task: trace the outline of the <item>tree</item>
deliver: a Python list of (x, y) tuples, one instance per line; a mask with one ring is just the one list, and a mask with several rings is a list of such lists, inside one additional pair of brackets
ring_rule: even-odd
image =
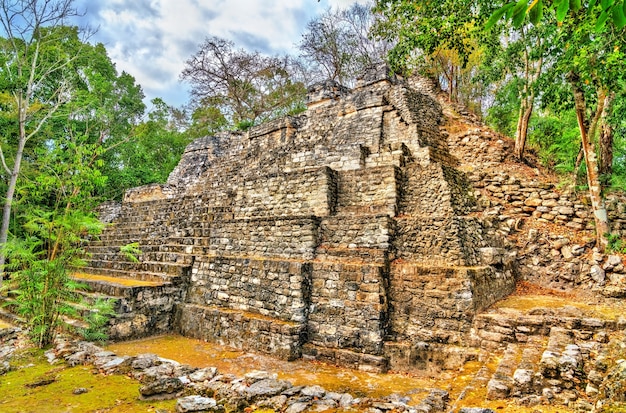
[(523, 65), (523, 78), (522, 87), (520, 91), (520, 105), (515, 138), (514, 154), (521, 162), (524, 158), (524, 152), (526, 144), (530, 118), (533, 112), (537, 90), (537, 83), (543, 69), (546, 38), (545, 31), (535, 27), (526, 27), (522, 26), (519, 31), (520, 35), (520, 42), (522, 47)]
[(384, 61), (391, 44), (385, 40), (374, 40), (370, 35), (371, 30), (377, 19), (371, 10), (371, 6), (354, 3), (350, 8), (335, 10), (328, 9), (325, 13), (313, 19), (307, 23), (306, 29), (298, 46), (302, 58), (310, 64), (318, 80), (333, 79), (344, 85), (353, 85), (357, 75), (362, 73), (365, 68)]
[(508, 2), (495, 10), (489, 19), (486, 24), (487, 29), (491, 27), (504, 17), (511, 20), (514, 26), (518, 27), (522, 25), (527, 16), (534, 23), (540, 22), (544, 17), (544, 10), (553, 10), (555, 14), (557, 22), (562, 23), (569, 14), (575, 15), (582, 11), (588, 18), (592, 19), (595, 26), (595, 31), (601, 31), (609, 20), (613, 22), (614, 26), (619, 30), (623, 29), (626, 25), (626, 2), (622, 0), (590, 0), (585, 4), (580, 0), (519, 0), (516, 2)]
[(68, 65), (81, 55), (65, 53), (62, 46), (67, 32), (52, 29), (63, 24), (66, 19), (77, 15), (77, 11), (72, 7), (73, 0), (40, 0), (26, 1), (0, 0), (0, 19), (3, 37), (0, 42), (0, 57), (4, 64), (2, 90), (5, 96), (10, 96), (12, 109), (17, 116), (16, 144), (10, 160), (5, 154), (5, 148), (8, 143), (5, 139), (0, 147), (0, 159), (4, 171), (8, 177), (0, 234), (0, 285), (4, 274), (5, 254), (3, 249), (7, 242), (12, 205), (25, 147), (28, 141), (39, 134), (41, 130), (69, 98), (69, 83), (66, 79)]
[(377, 0), (374, 11), (382, 16), (373, 27), (373, 35), (394, 43), (388, 55), (388, 61), (395, 71), (408, 75), (415, 70), (438, 81), (443, 89), (447, 89), (450, 100), (462, 103), (469, 107), (481, 106), (489, 84), (484, 82), (488, 77), (482, 75), (484, 55), (490, 53), (490, 49), (500, 47), (498, 39), (483, 30), (483, 23), (494, 8), (489, 1), (447, 0), (437, 2), (425, 0)]
[(105, 162), (102, 168), (102, 172), (108, 179), (103, 191), (107, 199), (115, 198), (120, 199), (128, 188), (154, 183), (162, 183), (166, 181), (170, 172), (175, 168), (186, 146), (192, 138), (188, 133), (184, 133), (176, 129), (172, 120), (172, 109), (161, 99), (157, 98), (152, 100), (153, 109), (148, 113), (148, 119), (134, 126), (132, 133), (132, 138), (123, 142), (110, 153), (114, 156), (104, 156)]
[(191, 84), (192, 103), (197, 108), (213, 108), (233, 126), (248, 127), (257, 122), (277, 117), (301, 108), (306, 92), (304, 84), (293, 77), (295, 61), (287, 56), (279, 57), (266, 57), (257, 52), (250, 52), (235, 49), (232, 42), (216, 37), (208, 37), (200, 47), (199, 51), (188, 60), (180, 77)]
[(480, 7), (476, 2), (467, 0), (446, 0), (441, 2), (402, 0), (378, 0), (373, 10), (383, 17), (376, 22), (372, 32), (378, 37), (395, 43), (389, 54), (390, 63), (395, 70), (401, 72), (408, 72), (421, 65), (426, 64), (442, 50), (450, 50), (456, 52), (463, 67), (468, 61), (470, 56), (477, 46), (476, 37), (480, 32), (474, 11), (476, 7)]
[[(516, 3), (509, 3), (496, 10), (487, 23), (489, 27), (505, 16), (512, 21), (514, 26), (520, 26), (527, 17), (534, 22), (540, 22), (544, 17), (544, 8), (555, 10), (560, 43), (564, 46), (553, 68), (571, 85), (574, 106), (581, 139), (581, 149), (584, 156), (589, 192), (596, 230), (596, 243), (601, 249), (605, 249), (610, 228), (602, 191), (597, 151), (598, 132), (602, 127), (603, 114), (612, 101), (614, 93), (623, 93), (625, 85), (626, 59), (624, 52), (626, 45), (623, 34), (626, 21), (624, 14), (626, 3), (622, 0), (604, 0), (597, 4), (595, 0), (583, 6), (581, 2), (568, 0), (548, 1), (535, 0), (531, 3), (523, 0)], [(603, 144), (612, 148), (613, 144), (611, 140)], [(611, 16), (610, 24), (606, 24)]]
[[(56, 68), (45, 75), (32, 75), (32, 66), (27, 78), (35, 79), (26, 118), (19, 114), (21, 84), (19, 76), (10, 70), (0, 72), (0, 119), (4, 133), (1, 138), (4, 172), (8, 179), (6, 165), (15, 162), (17, 152), (21, 151), (19, 174), (14, 183), (14, 201), (11, 205), (12, 214), (3, 216), (10, 219), (12, 230), (2, 248), (3, 258), (8, 258), (4, 267), (11, 273), (11, 282), (4, 285), (13, 292), (17, 310), (26, 320), (33, 339), (41, 348), (51, 343), (64, 315), (76, 314), (70, 302), (78, 300), (76, 290), (80, 287), (70, 277), (71, 272), (84, 263), (85, 252), (82, 248), (88, 238), (102, 228), (93, 212), (107, 181), (102, 171), (120, 154), (115, 152), (133, 136), (132, 130), (144, 109), (143, 94), (132, 76), (125, 73), (118, 75), (103, 46), (87, 44), (81, 39), (77, 28), (59, 25), (39, 28), (39, 36), (49, 40), (38, 45), (36, 69)], [(92, 337), (101, 337), (102, 317), (88, 317), (90, 327), (84, 332)], [(12, 68), (17, 58), (6, 47), (2, 56), (6, 67)], [(57, 93), (62, 95), (49, 102), (46, 98)], [(31, 49), (23, 43), (22, 56)]]
[(21, 238), (14, 237), (8, 241), (6, 251), (9, 259), (7, 267), (12, 275), (10, 287), (15, 297), (17, 312), (26, 319), (32, 340), (41, 348), (46, 347), (52, 343), (64, 316), (78, 316), (71, 302), (79, 301), (76, 291), (82, 287), (70, 278), (70, 271), (85, 264), (83, 260), (86, 254), (83, 248), (88, 237), (99, 233), (103, 226), (92, 213), (96, 203), (91, 196), (95, 188), (104, 184), (104, 180), (93, 159), (99, 145), (88, 143), (88, 136), (82, 135), (63, 140), (49, 141), (49, 146), (41, 146), (36, 149), (38, 155), (34, 166), (39, 172), (23, 182), (18, 189), (29, 196), (20, 197), (18, 220), (21, 232)]
[(376, 35), (389, 39), (397, 39), (397, 43), (390, 55), (391, 65), (404, 71), (415, 69), (440, 78), (440, 85), (448, 89), (449, 99), (462, 103), (471, 108), (476, 106), (481, 113), (482, 98), (492, 83), (512, 82), (518, 86), (519, 104), (515, 133), (515, 155), (522, 161), (527, 138), (529, 122), (533, 111), (537, 90), (536, 84), (543, 68), (546, 45), (550, 38), (547, 28), (528, 23), (513, 29), (510, 25), (500, 24), (490, 31), (484, 29), (484, 24), (494, 10), (493, 2), (457, 0), (448, 0), (440, 2), (400, 0), (378, 0), (375, 10), (385, 16), (376, 26)]

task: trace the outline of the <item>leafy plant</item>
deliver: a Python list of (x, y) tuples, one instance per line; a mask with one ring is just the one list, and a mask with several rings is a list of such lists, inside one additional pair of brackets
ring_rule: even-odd
[(254, 127), (254, 121), (245, 119), (246, 120), (242, 120), (236, 123), (235, 128), (237, 130), (241, 131), (245, 131), (249, 130), (253, 125)]
[(141, 249), (139, 248), (139, 244), (138, 242), (134, 242), (121, 246), (120, 249), (120, 253), (121, 253), (130, 261), (134, 263), (138, 263), (139, 261), (140, 260), (136, 257), (142, 253)]
[(72, 303), (78, 302), (78, 291), (87, 288), (70, 277), (71, 269), (84, 264), (84, 252), (80, 246), (84, 236), (98, 232), (101, 227), (95, 218), (72, 212), (59, 216), (35, 208), (29, 215), (25, 226), (27, 235), (23, 238), (12, 238), (6, 245), (5, 251), (8, 261), (6, 268), (11, 275), (11, 279), (7, 286), (15, 300), (15, 311), (25, 319), (29, 327), (29, 333), (34, 343), (41, 348), (46, 347), (53, 342), (56, 332), (62, 324), (65, 317), (77, 317), (77, 312)]
[(610, 233), (605, 234), (605, 238), (607, 238), (607, 242), (606, 253), (616, 252), (621, 253), (626, 253), (626, 242), (620, 238), (619, 234)]
[(111, 317), (115, 316), (114, 305), (114, 300), (98, 297), (93, 304), (88, 305), (90, 311), (84, 316), (83, 320), (88, 324), (88, 327), (79, 329), (79, 333), (88, 341), (97, 341), (102, 342), (107, 340), (108, 336), (106, 331), (106, 327)]
[(94, 190), (104, 183), (94, 160), (98, 155), (98, 146), (86, 143), (84, 136), (70, 136), (51, 142), (37, 149), (36, 170), (28, 172), (19, 183), (18, 192), (20, 201), (15, 207), (14, 232), (3, 250), (8, 260), (4, 269), (11, 277), (9, 284), (12, 295), (15, 299), (15, 310), (26, 320), (33, 343), (42, 348), (51, 345), (65, 318), (78, 316), (73, 304), (79, 301), (79, 291), (87, 287), (71, 279), (71, 272), (85, 265), (86, 252), (84, 246), (89, 239), (101, 232), (103, 225), (91, 213), (95, 201), (92, 196)]

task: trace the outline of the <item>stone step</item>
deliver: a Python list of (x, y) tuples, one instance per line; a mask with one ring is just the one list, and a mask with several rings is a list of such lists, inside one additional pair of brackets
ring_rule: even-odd
[[(514, 398), (523, 406), (533, 406), (543, 403), (553, 403), (567, 405), (579, 399), (585, 400), (585, 389), (597, 373), (590, 373), (597, 365), (596, 358), (602, 351), (604, 344), (596, 341), (596, 337), (580, 336), (576, 331), (560, 327), (552, 327), (548, 336), (531, 336), (525, 342), (509, 343), (504, 351), (493, 349), (483, 361), (485, 366), (492, 365), (497, 361), (497, 365), (486, 386), (485, 400), (494, 400)], [(602, 335), (598, 339), (609, 340)]]
[(390, 152), (372, 153), (368, 155), (365, 159), (365, 168), (369, 168), (376, 167), (383, 165), (393, 165), (398, 167), (402, 167), (406, 164), (408, 159), (405, 155), (402, 150), (397, 150)]
[(162, 232), (152, 232), (147, 229), (142, 230), (144, 231), (129, 232), (125, 231), (114, 232), (110, 232), (104, 233), (100, 235), (99, 239), (108, 243), (108, 245), (126, 245), (135, 242), (143, 243), (147, 240), (153, 239), (157, 237), (160, 239), (165, 239), (169, 234)]
[(167, 260), (159, 261), (145, 261), (134, 263), (126, 261), (110, 260), (103, 260), (93, 259), (89, 261), (89, 267), (99, 269), (121, 271), (131, 274), (133, 278), (141, 278), (143, 273), (152, 274), (162, 274), (160, 278), (184, 276), (189, 275), (191, 268), (190, 263), (180, 262), (171, 262)]
[(551, 330), (547, 346), (541, 357), (539, 365), (540, 371), (544, 377), (557, 379), (562, 377), (569, 380), (573, 379), (576, 369), (581, 368), (582, 356), (579, 346), (574, 343), (574, 339), (571, 331), (554, 326)]
[(191, 246), (197, 246), (208, 247), (210, 244), (210, 237), (186, 237), (175, 235), (168, 238), (168, 242), (163, 245), (168, 245)]
[(16, 304), (13, 297), (0, 297), (0, 320), (15, 325), (22, 325), (26, 323), (25, 319), (20, 316), (16, 314)]
[(587, 340), (596, 333), (603, 330), (616, 331), (623, 330), (626, 326), (623, 319), (603, 319), (591, 317), (575, 317), (560, 315), (556, 312), (548, 312), (534, 311), (530, 314), (510, 309), (496, 309), (476, 316), (473, 323), (474, 328), (473, 339), (476, 345), (486, 348), (497, 348), (509, 343), (522, 343), (534, 336), (549, 336), (553, 328), (570, 330), (575, 332), (579, 339)]
[(350, 349), (336, 348), (316, 345), (312, 343), (305, 343), (302, 347), (302, 356), (304, 360), (316, 361), (320, 361), (332, 364), (338, 364), (363, 371), (375, 373), (386, 373), (389, 369), (388, 359), (384, 356), (379, 356), (366, 353), (361, 353)]
[(241, 349), (248, 349), (275, 356), (282, 359), (293, 360), (299, 358), (301, 354), (301, 338), (306, 329), (306, 325), (302, 323), (281, 320), (255, 313), (212, 306), (206, 306), (195, 304), (180, 304), (178, 308), (176, 317), (178, 321), (179, 333), (185, 336), (211, 341)]
[(514, 386), (513, 376), (516, 369), (519, 364), (522, 353), (522, 349), (519, 345), (510, 343), (505, 350), (497, 367), (492, 377), (487, 384), (487, 399), (489, 400), (504, 399), (509, 397)]
[(388, 250), (371, 248), (337, 248), (329, 247), (324, 244), (317, 247), (315, 255), (317, 260), (342, 263), (357, 263), (381, 265), (385, 264), (388, 260), (389, 253)]
[(145, 271), (131, 271), (116, 269), (108, 267), (100, 267), (102, 268), (87, 266), (81, 268), (79, 272), (80, 273), (95, 275), (100, 276), (105, 276), (115, 278), (153, 282), (170, 282), (178, 280), (181, 277), (166, 274), (161, 272), (157, 273), (153, 273)]
[(113, 310), (117, 312), (123, 309), (124, 301), (121, 297), (111, 296), (100, 293), (97, 293), (89, 291), (84, 291), (82, 290), (77, 292), (82, 302), (89, 306), (93, 305), (97, 300), (106, 300), (113, 301)]
[[(476, 399), (478, 394), (482, 394), (486, 391), (488, 383), (491, 377), (491, 374), (488, 367), (483, 364), (473, 376), (471, 380), (459, 393), (456, 399), (447, 411), (450, 412), (456, 412), (459, 405), (465, 404), (465, 399), (469, 397)], [(484, 396), (478, 396), (479, 399), (483, 399)]]
[[(188, 266), (192, 265), (195, 259), (195, 255), (188, 253), (171, 252), (155, 251), (146, 251), (142, 250), (142, 254), (140, 255), (139, 260), (143, 263), (149, 262), (176, 265), (184, 265)], [(194, 251), (190, 247), (189, 250)]]
[[(156, 258), (161, 256), (165, 258), (169, 255), (172, 256), (171, 260), (175, 262), (180, 261), (180, 257), (184, 257), (183, 262), (191, 262), (191, 257), (198, 255), (204, 255), (205, 251), (201, 246), (174, 244), (176, 243), (166, 243), (140, 245), (139, 248), (141, 252), (140, 257), (147, 257), (146, 261), (161, 261), (164, 259)], [(120, 252), (120, 245), (105, 245), (101, 242), (93, 242), (87, 247), (92, 259), (98, 260), (119, 259), (125, 259), (124, 255)]]
[(76, 333), (83, 329), (87, 329), (89, 326), (89, 324), (81, 319), (67, 316), (62, 316), (60, 320), (61, 324), (61, 328), (72, 333)]
[(102, 275), (87, 273), (76, 273), (71, 276), (74, 280), (86, 285), (92, 292), (109, 296), (129, 298), (137, 296), (141, 291), (155, 289), (166, 286), (170, 286), (176, 279), (172, 278), (169, 282), (162, 279), (160, 281), (150, 280), (144, 280), (133, 278), (126, 278), (118, 276)]
[(428, 373), (430, 375), (437, 375), (444, 371), (455, 371), (461, 369), (467, 362), (479, 360), (481, 353), (479, 349), (470, 347), (446, 344), (419, 342), (415, 342), (407, 340), (392, 340), (391, 337), (387, 337), (383, 345), (383, 354), (389, 359), (389, 368), (394, 371), (409, 371), (416, 370)]

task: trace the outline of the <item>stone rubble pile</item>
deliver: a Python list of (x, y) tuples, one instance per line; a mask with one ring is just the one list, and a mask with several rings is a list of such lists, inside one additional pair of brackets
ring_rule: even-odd
[(531, 407), (541, 405), (564, 405), (581, 412), (601, 411), (602, 406), (623, 401), (623, 387), (626, 383), (624, 372), (625, 341), (626, 318), (622, 317), (615, 321), (610, 321), (584, 317), (579, 309), (567, 306), (561, 309), (534, 309), (526, 315), (518, 314), (509, 309), (502, 311), (493, 310), (478, 317), (474, 331), (477, 344), (492, 352), (505, 345), (505, 350), (494, 373), (487, 383), (487, 399), (496, 400), (514, 398), (519, 405)]
[(70, 367), (81, 364), (92, 364), (101, 374), (125, 374), (143, 383), (139, 390), (141, 400), (161, 400), (177, 398), (177, 412), (206, 412), (243, 411), (246, 407), (268, 408), (279, 412), (292, 413), (324, 411), (330, 409), (354, 409), (371, 413), (383, 413), (388, 411), (414, 413), (434, 413), (447, 411), (449, 397), (447, 391), (432, 389), (418, 405), (408, 406), (409, 398), (396, 394), (381, 398), (356, 397), (348, 393), (339, 393), (327, 391), (319, 385), (295, 386), (288, 381), (278, 379), (277, 374), (264, 371), (252, 371), (241, 377), (221, 373), (214, 367), (196, 368), (150, 354), (142, 354), (135, 357), (117, 355), (89, 342), (60, 340), (54, 349), (49, 350), (46, 354), (51, 364), (63, 359)]
[[(578, 192), (569, 187), (560, 188), (553, 178), (542, 176), (540, 171), (512, 161), (511, 141), (506, 139), (482, 125), (467, 121), (468, 129), (456, 133), (448, 132), (448, 142), (451, 154), (461, 161), (460, 169), (465, 170), (474, 190), (473, 195), (476, 199), (475, 212), (484, 217), (488, 229), (486, 233), (492, 238), (500, 239), (506, 249), (517, 252), (518, 276), (522, 279), (530, 280), (555, 288), (566, 289), (582, 287), (592, 289), (605, 296), (614, 298), (626, 296), (626, 272), (620, 256), (594, 248), (594, 227), (590, 202), (584, 191)], [(626, 194), (617, 192), (606, 195), (606, 206), (613, 235), (619, 239), (626, 239)]]

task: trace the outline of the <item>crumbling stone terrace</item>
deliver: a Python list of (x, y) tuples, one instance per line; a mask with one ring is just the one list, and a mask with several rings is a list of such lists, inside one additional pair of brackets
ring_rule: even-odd
[[(463, 363), (469, 353), (458, 350), (468, 345), (474, 315), (514, 290), (514, 257), (498, 247), (500, 241), (487, 234), (480, 219), (469, 213), (475, 208), (472, 189), (440, 132), (441, 108), (432, 97), (380, 67), (365, 74), (351, 91), (331, 81), (315, 85), (309, 89), (308, 110), (301, 115), (276, 120), (240, 133), (225, 133), (191, 142), (167, 183), (128, 190), (122, 203), (104, 205), (101, 217), (111, 223), (99, 240), (90, 244), (92, 259), (82, 278), (97, 290), (117, 299), (119, 314), (111, 328), (113, 338), (129, 338), (171, 331), (194, 337), (290, 359), (302, 357), (332, 362), (369, 371), (407, 370)], [(119, 247), (136, 241), (142, 251), (139, 264), (126, 261)], [(132, 280), (151, 282), (156, 285), (133, 286)], [(94, 273), (103, 277), (92, 282)]]

